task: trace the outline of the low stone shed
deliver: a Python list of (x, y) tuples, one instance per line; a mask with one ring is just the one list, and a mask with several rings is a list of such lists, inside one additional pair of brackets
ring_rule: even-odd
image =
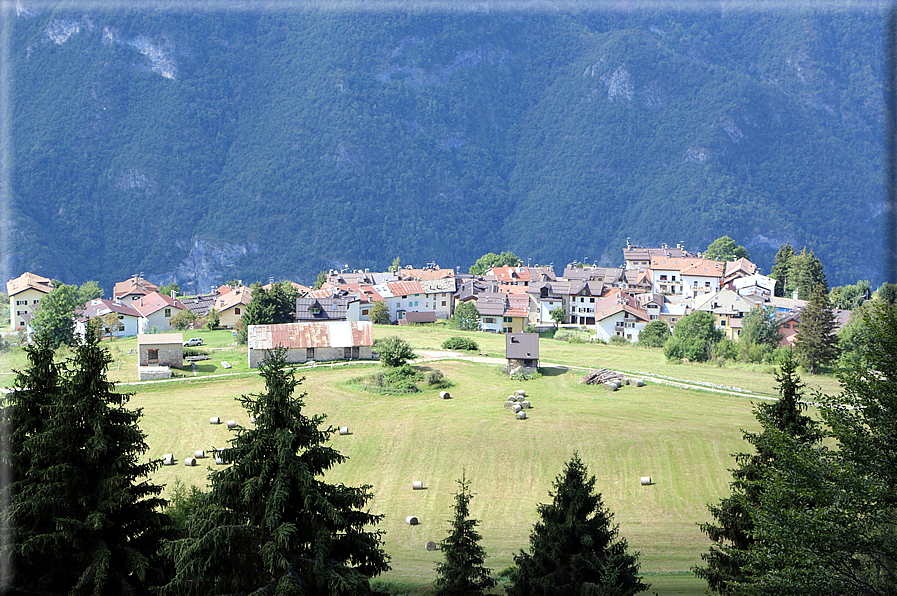
[(367, 321), (337, 321), (267, 325), (251, 325), (248, 329), (248, 363), (250, 368), (259, 367), (268, 352), (276, 347), (287, 348), (286, 358), (288, 363), (300, 363), (310, 361), (328, 361), (372, 358), (372, 324)]
[(162, 334), (138, 334), (138, 380), (153, 380), (171, 378), (171, 373), (170, 367), (180, 368), (183, 364), (183, 333), (166, 333)]

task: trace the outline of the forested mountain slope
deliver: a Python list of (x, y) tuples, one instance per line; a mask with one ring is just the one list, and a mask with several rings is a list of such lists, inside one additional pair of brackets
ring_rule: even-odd
[(534, 262), (564, 264), (574, 258), (619, 265), (624, 243), (683, 243), (698, 251), (728, 233), (768, 271), (779, 243), (813, 247), (834, 284), (881, 278), (882, 146), (882, 19), (880, 13), (797, 10), (767, 14), (748, 11), (490, 11), (485, 3), (472, 10), (218, 10), (193, 13), (39, 4), (22, 1), (12, 22), (13, 197), (2, 227), (12, 244), (2, 263), (5, 279), (27, 270), (72, 282), (98, 278), (104, 287), (139, 271), (158, 283), (176, 279), (183, 289), (202, 289), (226, 279), (288, 278), (309, 282), (319, 270), (334, 266), (384, 268), (398, 255), (405, 263), (467, 266), (485, 252), (509, 249)]

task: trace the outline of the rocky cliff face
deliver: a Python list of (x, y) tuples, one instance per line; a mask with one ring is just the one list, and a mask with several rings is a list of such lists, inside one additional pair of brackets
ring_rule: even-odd
[(206, 241), (194, 237), (187, 241), (177, 242), (177, 249), (187, 250), (187, 255), (173, 270), (148, 274), (147, 277), (165, 284), (176, 281), (184, 293), (205, 293), (231, 279), (236, 266), (240, 259), (259, 251), (258, 245), (240, 245)]

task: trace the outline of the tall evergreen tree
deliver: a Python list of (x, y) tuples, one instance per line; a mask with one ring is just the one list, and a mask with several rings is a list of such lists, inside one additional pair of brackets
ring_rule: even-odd
[(600, 494), (594, 492), (595, 476), (590, 477), (578, 454), (575, 453), (562, 472), (555, 480), (552, 503), (539, 505), (538, 510), (541, 520), (535, 524), (530, 539), (530, 553), (522, 551), (513, 557), (516, 564), (507, 593), (513, 596), (600, 594), (611, 596), (629, 596), (647, 590), (650, 586), (641, 582), (639, 571), (638, 553), (629, 554), (625, 538), (618, 538), (618, 526), (612, 524), (612, 514), (604, 505)]
[(768, 445), (775, 455), (762, 480), (765, 489), (755, 507), (750, 509), (757, 546), (748, 552), (752, 582), (738, 587), (738, 594), (774, 595), (787, 594), (841, 594), (880, 596), (897, 594), (897, 492), (897, 451), (894, 447), (897, 419), (897, 308), (879, 303), (864, 314), (867, 346), (858, 359), (837, 372), (843, 390), (834, 396), (815, 395), (828, 440), (812, 442), (770, 431)]
[[(55, 355), (46, 338), (38, 336), (32, 344), (24, 346), (29, 367), (22, 371), (16, 371), (13, 389), (4, 401), (2, 411), (4, 434), (2, 464), (6, 470), (12, 470), (11, 478), (1, 486), (3, 506), (0, 510), (0, 527), (9, 532), (9, 541), (2, 544), (3, 570), (11, 575), (2, 578), (0, 586), (35, 592), (59, 592), (63, 587), (53, 585), (54, 575), (46, 572), (44, 557), (34, 555), (41, 552), (54, 559), (63, 555), (63, 551), (48, 547), (41, 538), (54, 530), (55, 522), (43, 494), (44, 488), (38, 476), (53, 463), (54, 453), (38, 449), (33, 454), (34, 442), (28, 442), (43, 432), (52, 405), (59, 399), (62, 383), (61, 368), (54, 360)], [(15, 568), (15, 576), (10, 574)]]
[(369, 578), (389, 569), (387, 556), (381, 548), (382, 532), (367, 530), (383, 518), (362, 510), (372, 497), (369, 486), (355, 487), (327, 484), (322, 477), (329, 469), (347, 459), (327, 444), (334, 428), (320, 428), (325, 419), (323, 415), (308, 417), (302, 413), (306, 394), (293, 395), (300, 382), (286, 365), (284, 350), (274, 350), (259, 368), (265, 382), (264, 393), (242, 396), (239, 401), (256, 420), (255, 428), (240, 429), (221, 455), (230, 466), (210, 474), (211, 487), (195, 514), (187, 522), (187, 537), (171, 544), (170, 551), (175, 563), (176, 575), (162, 592), (179, 596), (193, 594), (369, 594)]
[(800, 325), (795, 344), (795, 349), (801, 362), (811, 374), (815, 374), (820, 366), (829, 365), (838, 358), (838, 338), (835, 333), (836, 327), (836, 320), (828, 297), (828, 293), (824, 285), (818, 284), (811, 295), (808, 304), (800, 311)]
[(786, 287), (788, 285), (789, 273), (789, 262), (795, 253), (789, 242), (784, 245), (781, 245), (775, 257), (774, 264), (769, 276), (778, 281), (775, 287), (775, 296), (781, 297), (785, 295)]
[(755, 453), (742, 453), (735, 456), (738, 467), (732, 471), (731, 495), (708, 508), (715, 521), (701, 524), (701, 529), (713, 542), (708, 553), (701, 554), (705, 565), (692, 568), (695, 574), (706, 581), (711, 591), (721, 594), (731, 594), (738, 582), (750, 583), (750, 576), (745, 567), (749, 549), (755, 545), (751, 509), (755, 507), (763, 491), (762, 476), (774, 455), (764, 439), (764, 433), (772, 429), (809, 442), (818, 440), (822, 436), (812, 419), (800, 413), (807, 406), (801, 402), (804, 386), (796, 372), (797, 364), (790, 351), (775, 376), (781, 398), (775, 402), (759, 404), (755, 410), (755, 415), (764, 430), (760, 433), (744, 433), (744, 439), (755, 448)]
[(828, 285), (821, 262), (810, 249), (808, 253), (805, 247), (800, 253), (792, 256), (788, 262), (788, 280), (785, 288), (789, 293), (797, 289), (799, 299), (808, 300), (817, 285), (823, 285), (828, 292)]
[[(125, 408), (130, 395), (114, 392), (114, 384), (106, 379), (106, 369), (112, 360), (95, 333), (88, 333), (69, 361), (59, 383), (54, 385), (52, 367), (43, 351), (35, 350), (34, 370), (19, 376), (20, 384), (39, 378), (43, 383), (13, 393), (14, 420), (30, 416), (17, 408), (38, 402), (45, 419), (42, 425), (32, 425), (33, 431), (14, 440), (14, 473), (17, 479), (10, 509), (16, 529), (15, 539), (16, 573), (12, 585), (22, 593), (65, 594), (148, 594), (150, 587), (162, 581), (157, 552), (167, 527), (167, 518), (158, 510), (165, 502), (158, 496), (163, 489), (144, 480), (160, 462), (140, 462), (147, 448), (144, 434), (137, 425), (141, 412)], [(36, 387), (50, 395), (28, 396)]]
[(437, 593), (441, 596), (475, 596), (494, 586), (496, 582), (489, 576), (490, 570), (484, 566), (486, 555), (485, 549), (479, 544), (481, 536), (476, 530), (478, 520), (470, 518), (469, 504), (473, 496), (466, 476), (462, 474), (462, 478), (458, 481), (459, 489), (455, 495), (454, 518), (448, 522), (452, 525), (448, 535), (440, 544), (445, 561), (437, 565)]

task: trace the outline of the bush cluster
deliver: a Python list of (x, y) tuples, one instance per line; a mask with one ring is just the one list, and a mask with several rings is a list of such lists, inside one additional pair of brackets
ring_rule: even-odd
[(479, 349), (477, 342), (470, 338), (454, 336), (446, 340), (442, 343), (442, 348), (448, 350), (478, 351)]

